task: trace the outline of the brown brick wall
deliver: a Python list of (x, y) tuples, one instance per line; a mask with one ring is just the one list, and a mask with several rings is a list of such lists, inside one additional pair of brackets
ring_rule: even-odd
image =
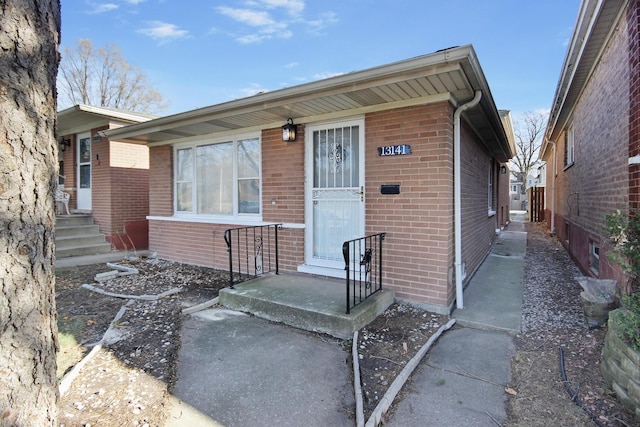
[[(461, 166), (462, 174), (461, 180), (462, 202), (462, 259), (465, 264), (465, 270), (468, 278), (477, 269), (486, 256), (495, 237), (495, 231), (498, 226), (497, 221), (497, 214), (489, 216), (488, 190), (489, 180), (489, 171), (493, 162), (494, 162), (482, 144), (478, 143), (475, 135), (462, 119), (461, 130), (461, 156), (462, 162)], [(498, 213), (497, 198), (497, 193), (499, 166), (494, 163), (493, 168), (493, 182), (492, 207)]]
[[(627, 24), (629, 29), (628, 44), (628, 53), (630, 73), (629, 82), (629, 102), (630, 106), (629, 129), (629, 153), (630, 157), (640, 155), (640, 1), (631, 2), (627, 12)], [(629, 178), (630, 206), (635, 209), (640, 209), (640, 165), (631, 165)]]
[[(601, 244), (600, 274), (602, 278), (615, 276), (606, 259), (606, 250), (601, 231), (604, 225), (604, 216), (618, 209), (625, 210), (629, 199), (629, 168), (628, 164), (629, 144), (629, 125), (630, 109), (629, 94), (630, 74), (628, 44), (628, 23), (626, 19), (621, 19), (593, 72), (574, 110), (572, 119), (574, 133), (575, 161), (573, 166), (564, 167), (563, 157), (565, 149), (564, 133), (556, 142), (558, 167), (556, 182), (556, 229), (560, 240), (584, 272), (589, 274), (589, 239)], [(547, 189), (551, 193), (553, 178), (553, 150), (549, 150), (547, 174)]]

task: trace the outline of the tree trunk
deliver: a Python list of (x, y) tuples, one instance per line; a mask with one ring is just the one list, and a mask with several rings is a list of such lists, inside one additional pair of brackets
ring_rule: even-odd
[(0, 306), (0, 426), (56, 426), (57, 385), (56, 370), (57, 333), (54, 291), (55, 280), (54, 255), (54, 193), (58, 156), (55, 136), (56, 110), (55, 84), (57, 71), (60, 22), (60, 4), (58, 0), (0, 0)]

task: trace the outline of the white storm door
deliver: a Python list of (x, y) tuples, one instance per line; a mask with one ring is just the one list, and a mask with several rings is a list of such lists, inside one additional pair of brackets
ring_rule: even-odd
[(78, 135), (77, 141), (77, 149), (78, 157), (77, 162), (78, 166), (77, 175), (77, 210), (92, 210), (92, 199), (91, 188), (92, 184), (91, 157), (91, 139), (89, 134)]
[(330, 125), (318, 126), (310, 126), (305, 132), (307, 140), (307, 163), (306, 230), (306, 247), (305, 256), (307, 265), (344, 270), (344, 261), (342, 253), (342, 244), (348, 240), (363, 237), (364, 229), (364, 120), (358, 120)]

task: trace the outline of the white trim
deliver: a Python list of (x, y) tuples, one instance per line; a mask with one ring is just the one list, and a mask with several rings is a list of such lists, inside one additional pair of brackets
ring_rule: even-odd
[(342, 279), (346, 279), (346, 274), (344, 269), (338, 269), (304, 264), (297, 267), (297, 271), (301, 273), (311, 274), (319, 276), (323, 276)]
[[(173, 216), (169, 217), (163, 216), (147, 216), (146, 219), (150, 221), (180, 222), (183, 223), (197, 223), (219, 225), (261, 226), (264, 225), (281, 224), (276, 222), (259, 220), (253, 221), (246, 218), (235, 217), (233, 218), (224, 218), (205, 216), (181, 216)], [(287, 229), (305, 229), (307, 225), (298, 223), (282, 223), (282, 228)]]
[[(172, 183), (173, 189), (173, 208), (176, 215), (193, 216), (201, 216), (219, 218), (225, 218), (221, 221), (226, 221), (227, 217), (236, 218), (240, 218), (245, 217), (261, 219), (262, 215), (262, 184), (263, 144), (261, 132), (241, 132), (224, 137), (220, 136), (209, 138), (200, 137), (187, 143), (173, 144), (172, 151), (174, 162)], [(197, 182), (197, 151), (198, 147), (220, 144), (227, 144), (231, 143), (233, 148), (232, 159), (232, 170), (234, 187), (234, 191), (232, 197), (232, 205), (233, 213), (226, 215), (210, 215), (197, 213), (198, 205)], [(257, 139), (260, 147), (260, 157), (258, 178), (260, 182), (260, 198), (259, 202), (260, 213), (256, 214), (246, 213), (239, 213), (238, 188), (239, 183), (238, 172), (238, 142), (251, 139)], [(192, 192), (192, 212), (178, 211), (177, 206), (177, 173), (178, 169), (177, 154), (178, 150), (186, 150), (191, 148), (193, 161)]]

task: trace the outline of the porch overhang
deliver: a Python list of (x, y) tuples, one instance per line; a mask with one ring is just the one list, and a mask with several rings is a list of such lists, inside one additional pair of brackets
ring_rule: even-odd
[(306, 123), (343, 117), (397, 107), (447, 101), (457, 106), (473, 98), (475, 91), (481, 90), (483, 94), (481, 103), (475, 108), (465, 112), (465, 119), (498, 161), (507, 162), (513, 155), (488, 85), (472, 45), (446, 49), (430, 54), (387, 65), (346, 74), (297, 86), (262, 93), (252, 96), (185, 112), (105, 132), (110, 139), (147, 144), (151, 146), (179, 143), (201, 138), (205, 136), (230, 134), (241, 131), (259, 130), (279, 127), (291, 117), (295, 123)]
[(57, 113), (57, 135), (61, 136), (84, 132), (97, 128), (104, 127), (111, 127), (115, 126), (120, 127), (136, 123), (145, 122), (158, 117), (158, 116), (110, 108), (93, 106), (81, 104), (77, 104), (69, 108), (62, 110)]

